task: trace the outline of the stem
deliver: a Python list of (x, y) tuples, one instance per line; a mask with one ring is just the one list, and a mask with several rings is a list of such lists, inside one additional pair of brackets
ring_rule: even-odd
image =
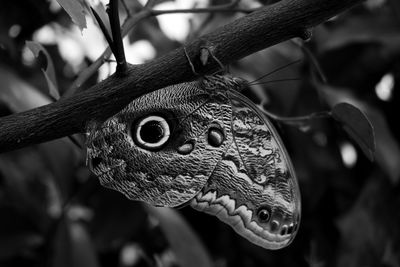
[(119, 13), (118, 4), (119, 0), (110, 0), (110, 4), (109, 15), (110, 23), (112, 34), (113, 39), (114, 53), (117, 63), (117, 72), (122, 72), (126, 70), (127, 66), (124, 50), (121, 32), (120, 22), (119, 17)]

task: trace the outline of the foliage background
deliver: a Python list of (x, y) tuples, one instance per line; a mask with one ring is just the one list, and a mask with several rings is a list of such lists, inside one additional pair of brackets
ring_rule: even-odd
[[(251, 88), (245, 92), (254, 101), (280, 116), (301, 116), (328, 109), (338, 102), (350, 102), (362, 109), (369, 117), (375, 129), (377, 147), (374, 162), (370, 162), (358, 147), (332, 119), (311, 120), (300, 128), (276, 123), (294, 163), (302, 191), (303, 211), (301, 226), (297, 237), (289, 247), (278, 251), (267, 251), (249, 243), (216, 218), (187, 208), (178, 210), (156, 209), (140, 203), (129, 201), (118, 193), (101, 187), (85, 165), (85, 153), (66, 138), (7, 153), (0, 154), (0, 266), (267, 266), (400, 266), (400, 196), (399, 191), (400, 161), (398, 117), (400, 106), (398, 84), (400, 77), (400, 5), (394, 0), (371, 0), (313, 29), (313, 38), (306, 42), (291, 40), (252, 55), (230, 66), (230, 70), (233, 74), (252, 80), (298, 59), (304, 59), (267, 77), (263, 81), (302, 77), (297, 81), (269, 83)], [(3, 2), (0, 12), (0, 117), (49, 103), (48, 83), (41, 69), (47, 70), (51, 64), (43, 53), (33, 56), (26, 44), (27, 39), (43, 45), (52, 61), (54, 68), (55, 85), (61, 95), (71, 87), (78, 74), (97, 58), (105, 47), (105, 42), (101, 33), (88, 16), (88, 28), (82, 33), (55, 1), (14, 0)], [(180, 15), (181, 22), (176, 22), (177, 15), (165, 15), (143, 21), (130, 32), (125, 44), (128, 62), (141, 63), (179, 46), (186, 41), (242, 15), (238, 13), (207, 14)], [(115, 63), (105, 63), (100, 70), (86, 80), (82, 87), (87, 88), (112, 73)], [(168, 32), (168, 20), (183, 27), (173, 33)], [(135, 1), (126, 1), (133, 14), (141, 6)], [(269, 5), (271, 1), (241, 1), (249, 7), (260, 3)], [(192, 1), (175, 1), (175, 7), (192, 6)], [(172, 6), (174, 2), (161, 1), (163, 9)], [(210, 1), (214, 4), (220, 4), (224, 1)]]

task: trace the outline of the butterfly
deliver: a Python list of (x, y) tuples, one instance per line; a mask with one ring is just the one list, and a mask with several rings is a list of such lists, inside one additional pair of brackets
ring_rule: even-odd
[(295, 237), (300, 223), (301, 207), (299, 187), (291, 161), (280, 137), (268, 118), (248, 99), (239, 92), (248, 82), (238, 78), (225, 75), (212, 75), (195, 81), (172, 85), (142, 96), (134, 100), (117, 114), (104, 122), (92, 122), (88, 127), (87, 150), (88, 159), (92, 170), (99, 178), (102, 185), (120, 192), (130, 199), (143, 201), (155, 206), (174, 207), (189, 205), (195, 209), (217, 216), (220, 220), (228, 224), (239, 234), (255, 244), (267, 249), (277, 249), (287, 246)]

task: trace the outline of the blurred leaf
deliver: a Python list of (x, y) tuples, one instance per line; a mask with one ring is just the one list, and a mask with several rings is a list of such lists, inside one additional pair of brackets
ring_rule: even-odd
[(14, 113), (20, 112), (40, 106), (45, 105), (51, 103), (49, 97), (43, 94), (31, 85), (24, 81), (13, 72), (3, 66), (0, 66), (0, 79), (2, 82), (2, 86), (0, 92), (0, 101), (4, 102)]
[(375, 157), (382, 170), (388, 175), (393, 183), (396, 185), (400, 178), (400, 147), (395, 137), (392, 133), (385, 117), (381, 111), (357, 99), (351, 94), (349, 89), (345, 88), (334, 87), (326, 85), (319, 85), (320, 89), (331, 107), (338, 103), (343, 102), (351, 103), (363, 109), (368, 116), (374, 126), (374, 129), (376, 137), (376, 150)]
[(400, 202), (399, 194), (392, 186), (379, 172), (375, 172), (369, 177), (352, 209), (338, 220), (337, 224), (341, 233), (341, 243), (339, 247), (337, 266), (348, 266), (352, 267), (361, 266), (400, 266), (400, 257), (398, 244), (399, 236), (399, 232), (397, 228), (400, 222), (400, 217), (398, 212), (398, 206)]
[(85, 15), (84, 8), (81, 1), (79, 0), (57, 0), (57, 1), (63, 8), (71, 18), (74, 23), (79, 27), (81, 31), (85, 28), (87, 27)]
[(11, 206), (1, 205), (0, 208), (0, 213), (4, 215), (0, 221), (0, 261), (17, 255), (24, 251), (31, 249), (33, 250), (43, 243), (43, 239), (36, 229), (29, 224), (30, 218), (22, 211), (17, 210), (16, 207)]
[(47, 51), (40, 43), (32, 41), (26, 41), (26, 44), (28, 48), (32, 51), (35, 57), (38, 57), (41, 52), (45, 55), (47, 63), (46, 64), (46, 69), (42, 69), (42, 71), (46, 79), (46, 80), (48, 87), (50, 96), (52, 96), (57, 101), (60, 97), (57, 85), (55, 71), (53, 62), (48, 52)]
[(26, 217), (25, 221), (40, 231), (45, 231), (50, 223), (50, 219), (48, 215), (49, 199), (50, 190), (53, 190), (48, 184), (53, 178), (42, 162), (40, 154), (30, 148), (7, 153), (0, 155), (0, 174), (2, 174), (2, 191), (4, 198), (2, 202), (12, 206)]
[(400, 10), (400, 2), (396, 0), (389, 0), (388, 3), (389, 1), (389, 6), (390, 6), (395, 10), (396, 14), (399, 14)]
[(87, 231), (83, 224), (78, 222), (73, 222), (67, 218), (65, 218), (59, 223), (56, 235), (55, 236), (54, 245), (53, 266), (58, 267), (95, 267), (99, 266), (95, 250), (94, 249), (93, 244)]
[(331, 24), (328, 26), (322, 25), (317, 27), (314, 35), (314, 39), (318, 44), (319, 51), (322, 52), (339, 48), (352, 43), (359, 42), (378, 42), (393, 48), (400, 45), (400, 27), (397, 20), (389, 9), (380, 9), (381, 12), (370, 13), (368, 12), (362, 13), (357, 15), (353, 14), (349, 16), (341, 16), (336, 23)]
[(373, 128), (371, 123), (365, 114), (360, 110), (354, 106), (350, 104), (346, 103), (341, 103), (336, 105), (332, 109), (332, 117), (337, 121), (341, 123), (344, 129), (353, 139), (360, 147), (366, 156), (373, 162), (375, 150), (375, 136)]
[(106, 251), (119, 246), (131, 238), (137, 240), (146, 239), (146, 225), (148, 224), (147, 217), (148, 217), (140, 202), (134, 201), (130, 201), (118, 192), (101, 187), (98, 182), (93, 177), (92, 180), (98, 191), (91, 199), (90, 205), (94, 211), (94, 216), (91, 222), (90, 228), (97, 250)]
[[(40, 154), (47, 167), (52, 173), (56, 180), (57, 186), (64, 200), (70, 192), (70, 189), (75, 181), (71, 178), (74, 176), (75, 170), (74, 166), (76, 166), (78, 161), (83, 157), (82, 153), (77, 153), (77, 152), (71, 142), (66, 138), (62, 138), (37, 145)], [(0, 91), (0, 102), (4, 102), (11, 110), (13, 112), (17, 113), (51, 103), (50, 98), (42, 93), (34, 87), (23, 80), (8, 69), (0, 65), (0, 79), (2, 82), (2, 88)], [(29, 148), (19, 151), (22, 156), (26, 154)], [(39, 164), (32, 164), (32, 166), (42, 166)]]
[(16, 255), (34, 251), (43, 243), (43, 235), (47, 232), (48, 228), (51, 223), (50, 213), (55, 210), (60, 209), (61, 204), (58, 197), (58, 191), (54, 184), (54, 178), (44, 165), (40, 154), (35, 148), (26, 148), (16, 151), (0, 154), (0, 214), (2, 214), (0, 222), (0, 257), (11, 257)]
[[(71, 141), (66, 138), (62, 138), (43, 143), (38, 146), (38, 152), (41, 154), (43, 162), (46, 164), (46, 168), (51, 172), (54, 178), (54, 181), (61, 197), (62, 201), (66, 201), (73, 191), (76, 190), (76, 173), (79, 163), (84, 162), (84, 156), (81, 150), (78, 149)], [(89, 177), (88, 173), (85, 177)]]
[(157, 208), (149, 205), (145, 205), (148, 212), (159, 221), (161, 228), (166, 236), (173, 251), (176, 255), (181, 267), (182, 266), (203, 267), (212, 266), (212, 262), (208, 253), (198, 237), (180, 214), (175, 210), (168, 208)]
[(369, 107), (368, 111), (368, 116), (372, 122), (376, 133), (377, 147), (376, 155), (376, 159), (378, 163), (381, 167), (383, 171), (388, 175), (391, 180), (393, 184), (397, 184), (400, 178), (400, 147), (398, 142), (395, 137), (392, 133), (388, 124), (387, 120), (384, 115), (380, 110)]

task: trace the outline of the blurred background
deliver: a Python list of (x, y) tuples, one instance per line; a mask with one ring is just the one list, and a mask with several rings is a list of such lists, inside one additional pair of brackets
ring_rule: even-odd
[[(256, 103), (276, 115), (287, 117), (307, 116), (316, 112), (329, 110), (338, 102), (349, 102), (365, 112), (374, 127), (376, 139), (375, 161), (371, 162), (357, 144), (335, 120), (328, 118), (307, 120), (300, 127), (275, 122), (294, 163), (302, 194), (302, 222), (297, 236), (291, 245), (279, 251), (267, 251), (248, 242), (215, 217), (200, 213), (188, 207), (177, 210), (153, 208), (138, 202), (129, 201), (119, 193), (103, 188), (86, 167), (85, 154), (83, 137), (74, 135), (75, 143), (66, 138), (0, 154), (0, 266), (217, 266), (400, 266), (400, 151), (399, 146), (400, 76), (400, 4), (397, 0), (369, 0), (313, 29), (313, 36), (306, 42), (294, 39), (256, 53), (229, 66), (230, 73), (252, 81), (270, 72), (281, 69), (262, 79), (264, 83), (247, 89), (244, 93)], [(87, 11), (89, 3), (101, 14), (107, 1), (74, 1), (80, 7), (72, 10), (83, 15), (86, 27), (82, 30), (75, 24), (57, 1), (37, 0), (1, 1), (0, 19), (0, 117), (50, 103), (62, 95), (87, 88), (113, 73), (115, 66), (113, 60), (98, 61), (107, 45), (103, 35)], [(148, 17), (135, 25), (123, 41), (128, 62), (139, 65), (245, 14), (233, 11), (229, 12), (170, 14)], [(228, 4), (228, 1), (156, 1), (155, 10), (194, 8)], [(120, 7), (121, 20), (126, 23), (139, 15), (146, 1), (126, 0)], [(265, 0), (242, 0), (235, 8), (250, 9), (275, 2)]]

